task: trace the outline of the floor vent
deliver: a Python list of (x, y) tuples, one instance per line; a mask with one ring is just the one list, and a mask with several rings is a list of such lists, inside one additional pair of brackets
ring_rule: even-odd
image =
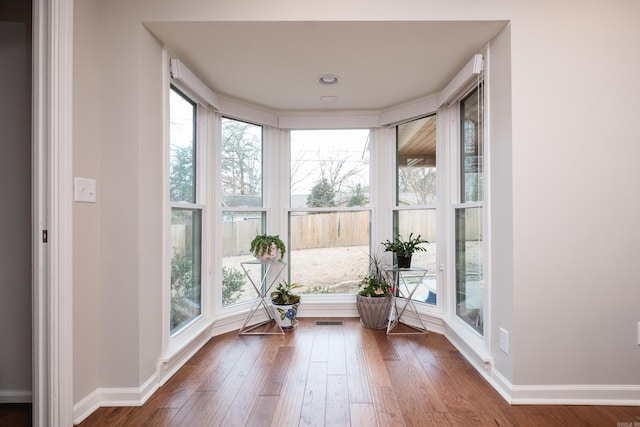
[(316, 325), (321, 326), (329, 326), (327, 325), (336, 326), (342, 326), (344, 322), (340, 321), (316, 321)]

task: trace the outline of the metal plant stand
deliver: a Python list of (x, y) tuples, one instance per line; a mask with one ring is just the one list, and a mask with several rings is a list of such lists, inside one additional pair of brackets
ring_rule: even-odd
[[(268, 300), (270, 291), (284, 270), (286, 263), (281, 261), (263, 261), (257, 259), (246, 261), (240, 263), (243, 270), (253, 287), (257, 295), (254, 305), (249, 311), (242, 327), (239, 332), (240, 335), (284, 335), (284, 331), (275, 320), (273, 313)], [(262, 273), (259, 285), (255, 282), (247, 268), (252, 265), (260, 265)], [(251, 320), (262, 305), (269, 319), (252, 324)], [(271, 322), (274, 323), (278, 329), (277, 331), (255, 331), (255, 329)]]
[[(387, 335), (399, 335), (422, 334), (428, 333), (427, 329), (421, 317), (418, 313), (412, 298), (416, 290), (424, 280), (428, 269), (421, 268), (399, 268), (396, 266), (385, 270), (386, 275), (389, 282), (395, 290), (391, 306), (387, 328)], [(407, 324), (401, 320), (407, 308), (414, 314), (420, 323), (420, 327)], [(414, 330), (411, 332), (391, 332), (401, 322)], [(398, 304), (400, 299), (404, 304)], [(398, 305), (402, 306), (399, 311)]]

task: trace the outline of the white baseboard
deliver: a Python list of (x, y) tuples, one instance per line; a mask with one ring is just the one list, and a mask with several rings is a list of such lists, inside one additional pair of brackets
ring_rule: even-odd
[(567, 385), (517, 385), (513, 386), (511, 403), (515, 405), (524, 404), (533, 404), (537, 405), (546, 404), (579, 405), (603, 405), (626, 406), (640, 406), (640, 385), (621, 385), (617, 384), (609, 385), (596, 385), (571, 384)]
[(462, 340), (450, 327), (445, 336), (506, 401), (513, 405), (527, 404), (536, 405), (603, 405), (626, 406), (640, 406), (640, 385), (622, 385), (618, 384), (608, 385), (569, 384), (563, 385), (514, 385), (496, 369), (491, 358), (479, 354)]
[(32, 392), (29, 390), (0, 390), (0, 404), (17, 403), (32, 403)]

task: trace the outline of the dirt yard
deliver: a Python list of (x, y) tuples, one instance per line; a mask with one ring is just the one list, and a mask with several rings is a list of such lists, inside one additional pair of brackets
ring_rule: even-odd
[[(302, 293), (311, 291), (315, 293), (355, 293), (358, 289), (358, 285), (366, 274), (368, 266), (368, 246), (353, 246), (349, 247), (310, 249), (294, 251), (291, 255), (291, 262), (290, 279), (303, 287), (298, 291)], [(435, 244), (425, 245), (427, 251), (414, 254), (413, 265), (426, 268), (435, 269)], [(223, 265), (240, 269), (240, 262), (250, 260), (251, 256), (246, 255), (237, 257), (225, 257)], [(247, 283), (245, 295), (251, 296), (254, 292), (250, 283)], [(381, 252), (382, 256), (390, 256), (390, 254)]]

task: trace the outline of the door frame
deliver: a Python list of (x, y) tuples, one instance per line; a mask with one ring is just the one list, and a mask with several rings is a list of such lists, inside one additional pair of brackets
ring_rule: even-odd
[[(33, 26), (32, 165), (32, 216), (33, 290), (32, 295), (33, 337), (33, 394), (33, 426), (67, 427), (73, 424), (73, 325), (72, 321), (73, 303), (73, 264), (72, 260), (73, 222), (72, 176), (73, 170), (72, 140), (73, 0), (33, 0)], [(45, 242), (43, 231), (47, 229), (47, 238)]]

